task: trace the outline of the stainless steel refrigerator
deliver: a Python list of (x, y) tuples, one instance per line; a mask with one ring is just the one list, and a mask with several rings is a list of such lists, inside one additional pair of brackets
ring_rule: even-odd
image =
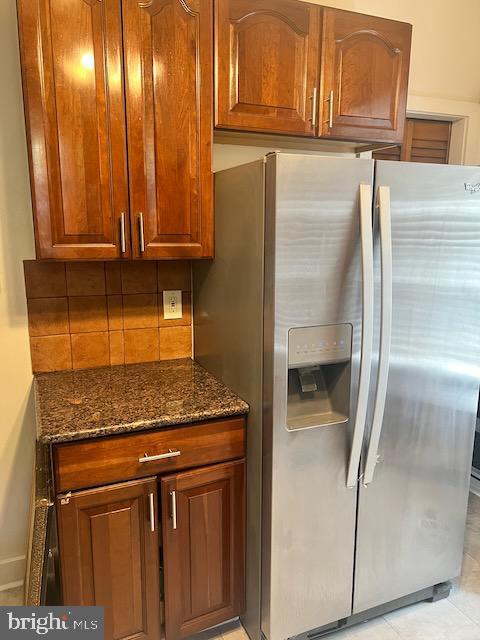
[(309, 632), (310, 638), (417, 600), (442, 597), (448, 593), (446, 581), (460, 574), (480, 373), (480, 168), (391, 162), (278, 153), (259, 161), (216, 173), (216, 258), (194, 265), (194, 338), (196, 359), (251, 404), (247, 428), (247, 609), (242, 621), (252, 639), (280, 640)]

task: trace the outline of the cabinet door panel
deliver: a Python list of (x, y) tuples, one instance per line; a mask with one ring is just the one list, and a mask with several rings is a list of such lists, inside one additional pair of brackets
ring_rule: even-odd
[(216, 0), (216, 126), (224, 128), (311, 135), (315, 134), (315, 126), (312, 122), (313, 90), (317, 86), (319, 46), (320, 8), (290, 0), (266, 0), (260, 4), (255, 0)]
[(340, 10), (325, 9), (323, 22), (324, 44), (323, 54), (324, 58), (322, 135), (355, 140), (384, 141), (398, 142), (403, 139), (408, 81), (411, 34), (411, 26), (407, 24)]
[(32, 195), (35, 219), (37, 254), (39, 258), (121, 258), (120, 215), (128, 210), (125, 127), (122, 70), (122, 43), (120, 7), (117, 0), (18, 0), (26, 118), (28, 130)]
[(203, 468), (162, 479), (162, 522), (165, 574), (166, 640), (175, 640), (240, 615), (244, 605), (244, 460)]
[[(123, 0), (123, 7), (130, 186), (134, 256), (146, 258), (211, 256), (213, 232), (211, 150), (212, 124), (212, 18), (210, 2), (206, 0)], [(144, 251), (140, 239), (141, 212), (143, 216)]]
[(96, 605), (105, 607), (105, 638), (118, 640), (132, 637), (145, 640), (160, 640), (159, 601), (159, 567), (157, 526), (151, 531), (149, 503), (151, 493), (156, 506), (156, 479), (148, 479), (74, 493), (69, 499), (58, 498), (57, 507), (58, 516), (64, 605)]

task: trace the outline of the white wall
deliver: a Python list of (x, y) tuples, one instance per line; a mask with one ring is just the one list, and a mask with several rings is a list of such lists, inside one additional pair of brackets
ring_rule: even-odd
[(0, 274), (0, 586), (23, 579), (32, 473), (34, 436), (34, 420), (31, 389), (32, 379), (29, 350), (22, 260), (34, 257), (34, 247), (22, 100), (22, 96), (18, 50), (15, 0), (1, 0), (0, 5)]

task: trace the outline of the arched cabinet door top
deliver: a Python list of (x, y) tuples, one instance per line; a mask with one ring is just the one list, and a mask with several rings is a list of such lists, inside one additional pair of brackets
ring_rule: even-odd
[(287, 16), (275, 10), (262, 10), (250, 11), (242, 15), (238, 18), (231, 18), (231, 23), (238, 26), (238, 28), (247, 28), (249, 24), (253, 24), (258, 21), (262, 21), (267, 22), (271, 20), (276, 20), (283, 23), (293, 31), (297, 33), (299, 36), (303, 36), (307, 35), (308, 29), (308, 24), (298, 24)]
[[(121, 12), (118, 0), (18, 0), (19, 28), (36, 241), (37, 257), (51, 259), (105, 259), (129, 256), (128, 237), (121, 240), (121, 219), (128, 210), (128, 200), (122, 58)], [(128, 236), (128, 228), (123, 231)]]
[[(137, 0), (139, 7), (148, 11), (152, 16), (156, 15), (162, 11), (166, 6), (170, 5), (172, 0)], [(198, 11), (194, 11), (185, 0), (176, 0), (180, 7), (184, 9), (186, 13), (192, 16), (196, 16), (198, 13)]]
[(211, 4), (206, 0), (122, 0), (129, 162), (131, 224), (134, 231), (132, 246), (134, 257), (148, 259), (175, 257), (211, 257), (213, 252), (213, 181), (211, 168), (213, 48), (213, 22)]
[(313, 95), (318, 83), (320, 8), (293, 0), (264, 0), (260, 6), (257, 0), (216, 0), (215, 8), (216, 34), (216, 127), (254, 131), (286, 133), (311, 136), (315, 135), (315, 125), (312, 119), (315, 102)]
[(393, 45), (390, 41), (385, 38), (385, 36), (377, 31), (370, 29), (361, 29), (348, 34), (342, 38), (335, 39), (338, 46), (349, 45), (353, 46), (353, 41), (356, 39), (371, 39), (373, 43), (383, 47), (390, 51), (392, 55), (401, 54), (401, 49), (398, 47)]
[(321, 135), (338, 139), (401, 142), (403, 138), (406, 108), (411, 38), (411, 25), (390, 20), (334, 9), (324, 9), (323, 20), (323, 57), (324, 71), (322, 79), (322, 92), (323, 102)]

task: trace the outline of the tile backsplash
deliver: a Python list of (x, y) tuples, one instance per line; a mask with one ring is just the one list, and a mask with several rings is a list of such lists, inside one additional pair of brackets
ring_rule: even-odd
[[(155, 262), (52, 262), (25, 261), (24, 266), (28, 313), (32, 367), (34, 372), (53, 371), (192, 357), (191, 317), (191, 263), (182, 261)], [(163, 290), (182, 290), (183, 319), (167, 320), (163, 319)]]

